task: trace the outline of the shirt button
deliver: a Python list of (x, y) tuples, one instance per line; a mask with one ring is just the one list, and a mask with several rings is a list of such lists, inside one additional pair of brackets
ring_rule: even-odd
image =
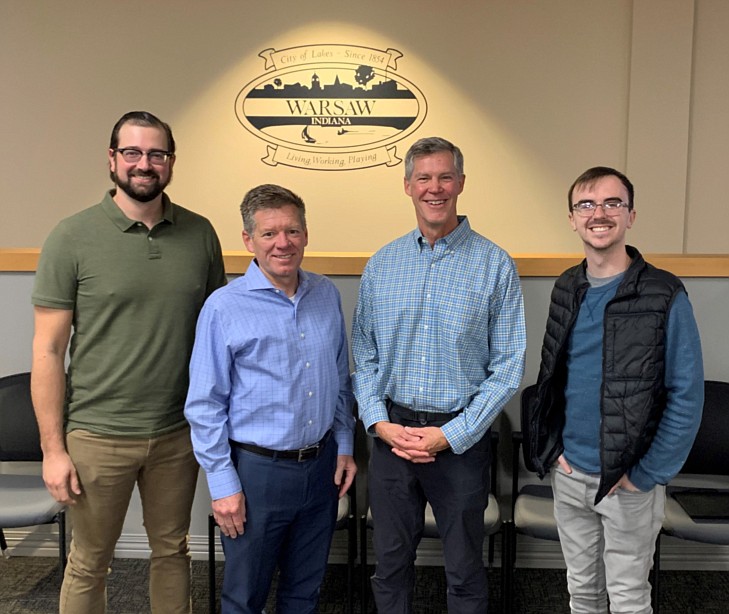
[(426, 296), (426, 298), (430, 299), (431, 298), (431, 294), (429, 292)]
[(421, 362), (425, 362), (426, 361), (426, 357), (424, 356), (421, 357)]
[(311, 391), (309, 391), (308, 394), (309, 397), (312, 397), (313, 396), (313, 392)]
[(425, 324), (427, 325), (424, 325), (424, 329), (427, 330), (429, 329), (429, 325)]
[(306, 368), (310, 368), (310, 363), (308, 362), (306, 362), (305, 365)]
[(310, 419), (308, 422), (308, 425), (312, 425), (313, 423), (312, 419), (311, 421)]
[(152, 241), (154, 239), (152, 237), (148, 237), (148, 241)]
[(305, 333), (301, 332), (303, 333), (300, 333), (300, 338), (304, 339), (305, 337)]
[(419, 392), (423, 392), (423, 387), (419, 387)]

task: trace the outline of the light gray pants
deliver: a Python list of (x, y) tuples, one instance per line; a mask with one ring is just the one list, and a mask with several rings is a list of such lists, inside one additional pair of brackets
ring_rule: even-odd
[(655, 549), (655, 540), (663, 522), (665, 505), (665, 486), (656, 486), (649, 492), (630, 492), (622, 489), (594, 504), (599, 478), (582, 473), (574, 469), (571, 474), (567, 474), (557, 465), (551, 472), (555, 503), (555, 517), (558, 527), (561, 545), (567, 567), (567, 579), (572, 614), (605, 614), (609, 597), (611, 614), (651, 614), (649, 573)]

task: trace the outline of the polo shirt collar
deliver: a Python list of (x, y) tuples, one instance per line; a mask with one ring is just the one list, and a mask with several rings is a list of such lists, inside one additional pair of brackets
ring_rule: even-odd
[[(110, 189), (105, 195), (101, 203), (101, 207), (118, 229), (124, 232), (136, 226), (137, 222), (128, 218), (116, 204), (113, 199), (116, 189)], [(163, 208), (162, 221), (173, 224), (175, 223), (175, 207), (167, 195), (163, 192), (162, 197)]]

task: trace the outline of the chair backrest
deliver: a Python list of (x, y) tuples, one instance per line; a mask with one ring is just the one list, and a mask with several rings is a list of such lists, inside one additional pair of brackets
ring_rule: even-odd
[[(529, 409), (533, 400), (536, 396), (537, 390), (537, 384), (531, 384), (522, 390), (520, 400), (520, 408), (521, 430), (522, 434), (530, 432), (527, 426), (530, 419), (530, 414)], [(525, 467), (529, 472), (536, 473), (536, 468), (532, 462), (529, 450), (528, 442), (522, 442), (523, 458)], [(518, 471), (518, 465), (516, 465), (514, 471)], [(518, 454), (515, 460), (518, 460)]]
[(705, 385), (705, 397), (702, 420), (697, 436), (687, 460), (681, 472), (694, 474), (729, 475), (729, 382), (706, 380)]
[(6, 462), (13, 461), (42, 461), (42, 452), (40, 446), (40, 437), (31, 399), (30, 388), (30, 373), (20, 373), (0, 378), (0, 461)]

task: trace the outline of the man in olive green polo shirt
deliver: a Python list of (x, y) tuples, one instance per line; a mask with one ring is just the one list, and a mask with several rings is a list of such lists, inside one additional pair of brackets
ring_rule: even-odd
[[(208, 295), (225, 283), (220, 245), (211, 224), (204, 218), (171, 202), (163, 191), (172, 178), (176, 147), (169, 126), (145, 111), (125, 114), (113, 128), (108, 154), (110, 174), (115, 187), (107, 193), (101, 203), (63, 220), (51, 233), (42, 250), (33, 293), (35, 332), (33, 343), (32, 394), (44, 452), (43, 477), (55, 500), (70, 505), (74, 535), (61, 593), (61, 614), (93, 614), (106, 612), (105, 580), (134, 486), (138, 485), (151, 552), (150, 597), (153, 612), (190, 613), (189, 560), (187, 536), (198, 471), (183, 410), (188, 385), (188, 365), (198, 313)], [(70, 362), (66, 378), (63, 360), (70, 341)]]

